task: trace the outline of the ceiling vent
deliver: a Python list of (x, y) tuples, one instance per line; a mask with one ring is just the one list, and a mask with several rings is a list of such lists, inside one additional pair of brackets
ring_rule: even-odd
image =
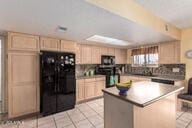
[(58, 26), (56, 30), (59, 32), (65, 33), (67, 30), (67, 28), (66, 27)]

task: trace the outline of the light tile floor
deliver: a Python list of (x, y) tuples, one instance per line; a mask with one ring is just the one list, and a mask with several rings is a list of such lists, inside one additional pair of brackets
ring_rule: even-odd
[[(29, 119), (21, 120), (24, 122), (19, 122), (20, 124), (13, 124), (18, 122), (5, 122), (1, 121), (1, 123), (0, 128), (104, 128), (103, 111), (103, 98), (91, 101), (77, 105), (74, 109), (59, 113), (45, 117), (41, 117), (37, 116)], [(189, 112), (177, 112), (176, 123), (177, 121), (176, 128), (192, 128), (192, 111), (187, 111)]]

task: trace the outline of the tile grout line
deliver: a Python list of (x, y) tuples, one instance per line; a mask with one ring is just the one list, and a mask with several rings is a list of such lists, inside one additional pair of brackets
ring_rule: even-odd
[(53, 117), (54, 121), (56, 128), (57, 128), (57, 124), (54, 116)]
[(181, 112), (183, 113), (179, 115), (176, 119), (177, 120), (186, 112)]
[[(98, 116), (102, 118), (104, 122), (104, 118), (103, 117), (99, 115), (99, 113), (92, 108), (89, 104), (86, 103), (88, 102), (84, 103), (88, 106), (90, 107), (88, 108), (90, 108), (95, 112), (96, 112)], [(96, 102), (97, 105), (102, 107), (102, 105), (98, 105)], [(88, 118), (88, 120), (89, 120), (89, 119)]]
[(192, 120), (187, 124), (188, 125), (184, 128), (189, 128), (187, 127), (191, 124)]
[[(73, 121), (67, 111), (66, 113), (67, 115), (71, 121), (75, 128), (77, 128), (74, 121)], [(67, 126), (69, 126), (68, 124)]]
[[(100, 116), (100, 114), (91, 107), (90, 107), (89, 103), (88, 105), (86, 101), (86, 105), (87, 105), (95, 112), (102, 118), (104, 117)], [(98, 106), (103, 106), (101, 105), (100, 105)]]
[[(78, 108), (77, 108), (85, 117), (93, 126), (95, 128), (96, 128), (94, 124), (87, 118), (89, 117), (86, 117), (84, 113)], [(87, 105), (87, 104), (86, 103), (86, 105)], [(97, 113), (97, 115), (98, 115), (98, 114)], [(94, 116), (94, 115), (93, 114), (93, 116)], [(90, 115), (90, 117), (91, 117), (91, 116)]]

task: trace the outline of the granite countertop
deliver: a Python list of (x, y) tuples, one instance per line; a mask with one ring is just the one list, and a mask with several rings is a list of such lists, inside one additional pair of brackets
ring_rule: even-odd
[(166, 80), (179, 81), (183, 80), (185, 79), (178, 78), (174, 78), (164, 77), (166, 78), (159, 76), (150, 76), (138, 75), (127, 73), (123, 74), (119, 74), (122, 76), (132, 76), (139, 77), (148, 78), (153, 79), (151, 78), (158, 79), (162, 79)]
[(167, 96), (184, 89), (184, 87), (180, 86), (172, 86), (165, 84), (158, 83), (152, 82), (142, 81), (144, 82), (139, 82), (133, 83), (133, 84), (129, 90), (128, 89), (127, 96), (120, 96), (119, 94), (119, 90), (115, 87), (103, 89), (103, 92), (111, 95), (126, 101), (131, 103), (140, 107), (144, 107), (153, 103)]
[(92, 76), (77, 76), (76, 79), (87, 79), (92, 78), (105, 77), (105, 75), (94, 75)]

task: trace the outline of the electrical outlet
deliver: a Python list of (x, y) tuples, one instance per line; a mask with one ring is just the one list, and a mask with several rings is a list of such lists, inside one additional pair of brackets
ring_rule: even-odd
[(180, 72), (180, 68), (173, 68), (172, 72), (176, 72), (174, 73), (179, 72)]

